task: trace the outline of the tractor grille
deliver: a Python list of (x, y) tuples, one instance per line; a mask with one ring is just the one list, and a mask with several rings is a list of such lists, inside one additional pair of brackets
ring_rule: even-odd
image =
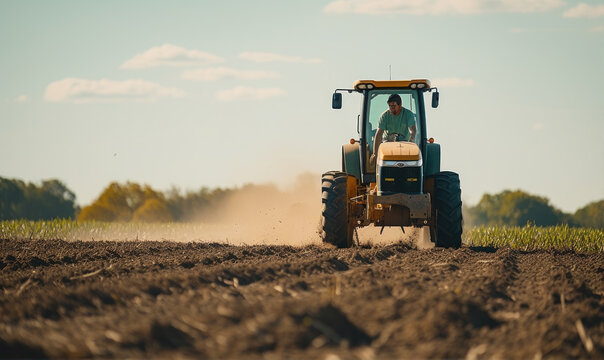
[(380, 167), (379, 172), (380, 186), (379, 190), (382, 192), (405, 193), (421, 193), (421, 184), (422, 180), (421, 173), (421, 167), (405, 167), (401, 168), (395, 167)]

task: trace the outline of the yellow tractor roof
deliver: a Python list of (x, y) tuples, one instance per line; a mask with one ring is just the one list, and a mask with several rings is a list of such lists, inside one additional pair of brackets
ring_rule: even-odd
[[(417, 88), (415, 87), (424, 88), (430, 88), (431, 86), (430, 81), (426, 79), (415, 79), (411, 80), (387, 80), (383, 81), (369, 80), (359, 80), (354, 83), (354, 88), (358, 90), (378, 88)], [(421, 84), (421, 86), (417, 86)]]

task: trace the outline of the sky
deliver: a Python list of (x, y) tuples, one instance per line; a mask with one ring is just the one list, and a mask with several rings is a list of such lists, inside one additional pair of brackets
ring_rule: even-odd
[(548, 198), (553, 205), (569, 213), (604, 196), (604, 2), (563, 0), (381, 0), (133, 1), (2, 1), (0, 8), (0, 176), (38, 183), (56, 177), (76, 194), (78, 205), (89, 205), (111, 181), (145, 183), (162, 192), (175, 186), (184, 191), (208, 187), (232, 187), (252, 183), (290, 184), (302, 172), (320, 173), (341, 168), (341, 145), (356, 137), (356, 121), (360, 108), (360, 95), (344, 94), (343, 110), (331, 110), (331, 94), (335, 88), (350, 88), (357, 79), (430, 79), (440, 92), (440, 107), (427, 110), (427, 134), (442, 145), (442, 169), (459, 172), (464, 204), (475, 205), (484, 193), (497, 193), (506, 189), (519, 189)]

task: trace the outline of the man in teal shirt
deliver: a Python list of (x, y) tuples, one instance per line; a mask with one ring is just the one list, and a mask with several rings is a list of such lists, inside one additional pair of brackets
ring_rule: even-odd
[(379, 120), (378, 129), (375, 135), (372, 159), (373, 160), (380, 146), (383, 141), (407, 141), (414, 142), (417, 129), (415, 121), (415, 115), (409, 110), (402, 107), (402, 103), (400, 95), (396, 94), (391, 94), (387, 101), (389, 109), (383, 112)]

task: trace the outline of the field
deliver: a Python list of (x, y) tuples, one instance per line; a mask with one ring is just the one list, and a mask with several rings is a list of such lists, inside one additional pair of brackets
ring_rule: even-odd
[(82, 224), (59, 222), (0, 222), (0, 357), (29, 357), (276, 358), (469, 358), (604, 358), (604, 237), (601, 230), (558, 228), (477, 228), (466, 231), (464, 247), (458, 250), (423, 248), (412, 233), (401, 241), (381, 241), (362, 233), (360, 248), (344, 249), (328, 248), (311, 239), (295, 247), (271, 233), (265, 237), (252, 233), (246, 245), (240, 242), (246, 236), (232, 233), (219, 242), (219, 225), (179, 224)]

